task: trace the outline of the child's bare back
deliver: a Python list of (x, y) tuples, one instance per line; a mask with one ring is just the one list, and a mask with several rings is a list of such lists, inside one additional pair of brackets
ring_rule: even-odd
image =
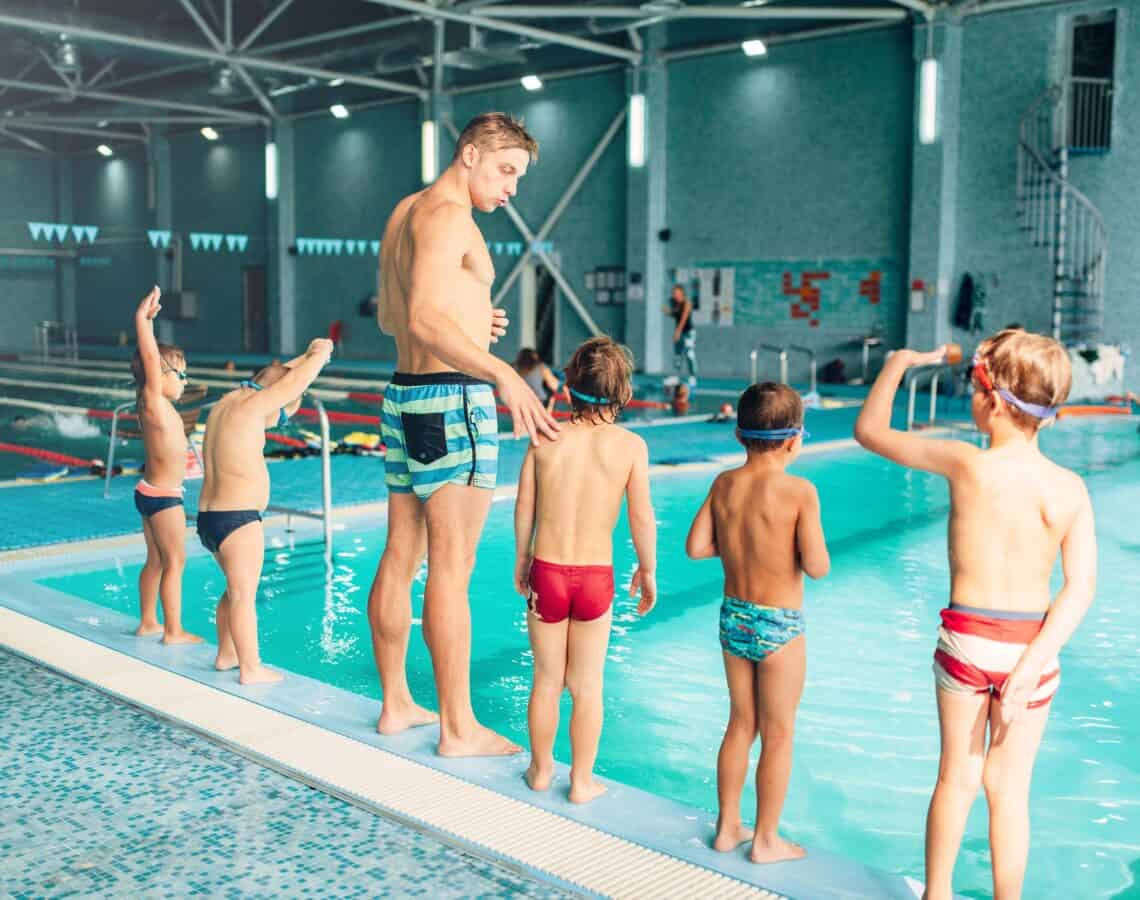
[(558, 441), (547, 441), (533, 451), (537, 494), (534, 556), (553, 563), (609, 565), (612, 560), (612, 535), (633, 468), (638, 459), (647, 457), (646, 444), (639, 436), (615, 424), (572, 423), (563, 427)]
[(819, 507), (815, 489), (807, 480), (776, 470), (757, 469), (747, 465), (721, 474), (713, 484), (710, 497), (717, 547), (724, 569), (726, 594), (748, 602), (786, 608), (801, 608), (803, 599), (803, 572), (800, 553), (801, 531), (809, 520), (803, 513)]
[(1051, 603), (1050, 577), (1064, 538), (1087, 501), (1084, 485), (1078, 475), (1048, 460), (1034, 444), (983, 451), (967, 443), (958, 446), (958, 459), (948, 476), (951, 492), (949, 543), (951, 602), (985, 609), (1044, 613)]

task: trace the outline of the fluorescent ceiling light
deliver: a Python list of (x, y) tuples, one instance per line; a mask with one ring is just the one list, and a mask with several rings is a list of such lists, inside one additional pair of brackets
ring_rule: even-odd
[(939, 67), (937, 59), (927, 57), (922, 61), (920, 73), (919, 139), (921, 144), (933, 144), (937, 138), (938, 113), (937, 106)]
[(521, 80), (522, 86), (528, 91), (537, 91), (543, 88), (543, 83), (539, 77), (535, 75), (526, 75)]
[(200, 129), (200, 134), (206, 139), (210, 141), (215, 141), (219, 139), (219, 133), (212, 127), (206, 126)]
[(276, 198), (278, 193), (278, 183), (277, 150), (275, 143), (270, 142), (265, 145), (265, 188), (266, 198), (271, 200)]
[(765, 42), (759, 39), (752, 39), (744, 41), (741, 45), (742, 49), (745, 54), (750, 57), (754, 57), (766, 55), (767, 49)]
[(105, 157), (109, 157), (113, 155), (113, 151), (111, 147), (105, 144), (100, 144), (97, 148), (98, 153)]
[(628, 162), (631, 167), (644, 167), (646, 156), (646, 121), (645, 96), (641, 94), (632, 94), (629, 99), (628, 128)]
[(422, 122), (421, 137), (421, 179), (424, 184), (429, 184), (435, 181), (438, 176), (438, 147), (436, 125), (433, 120), (426, 120)]
[(345, 82), (345, 78), (336, 78), (329, 81), (329, 87), (337, 87), (342, 86)]
[(349, 117), (349, 111), (343, 104), (335, 104), (330, 107), (330, 111), (333, 116), (338, 119), (344, 119)]

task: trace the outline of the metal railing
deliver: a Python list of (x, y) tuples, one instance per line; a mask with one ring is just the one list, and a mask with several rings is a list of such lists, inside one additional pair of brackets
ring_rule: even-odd
[[(313, 405), (318, 414), (321, 442), (322, 507), (319, 513), (287, 506), (271, 505), (266, 508), (266, 512), (280, 513), (286, 515), (286, 529), (291, 530), (293, 516), (321, 520), (323, 524), (323, 534), (326, 556), (331, 555), (332, 543), (332, 504), (330, 430), (327, 411), (320, 399), (309, 394)], [(112, 477), (119, 417), (136, 405), (136, 400), (115, 406), (112, 416), (109, 448), (106, 461), (104, 499), (110, 498), (110, 482)], [(190, 439), (189, 444), (198, 461), (200, 467), (204, 468), (203, 460), (194, 441)], [(203, 405), (204, 410), (215, 404)]]
[(1069, 344), (1100, 340), (1103, 327), (1103, 308), (1108, 250), (1107, 226), (1097, 207), (1068, 181), (1068, 163), (1066, 95), (1077, 89), (1069, 84), (1096, 80), (1070, 79), (1039, 95), (1023, 116), (1020, 124), (1017, 164), (1017, 207), (1021, 226), (1034, 245), (1048, 248), (1052, 256), (1054, 292), (1051, 329), (1055, 338)]
[(1110, 79), (1080, 77), (1071, 77), (1065, 81), (1066, 93), (1065, 101), (1067, 122), (1067, 147), (1071, 150), (1081, 152), (1092, 152), (1109, 150), (1111, 141), (1113, 85)]
[(750, 352), (750, 383), (755, 384), (757, 381), (759, 352), (765, 350), (777, 354), (780, 366), (780, 382), (786, 384), (788, 379), (787, 348), (778, 345), (761, 343)]
[[(60, 357), (70, 361), (78, 361), (78, 334), (75, 328), (56, 321), (43, 321), (36, 323), (34, 329), (34, 336), (36, 356), (43, 362), (52, 359), (53, 349), (61, 349)], [(53, 343), (53, 337), (57, 334), (62, 339), (58, 342)]]
[(286, 529), (292, 530), (292, 517), (310, 518), (322, 521), (326, 557), (331, 556), (332, 544), (332, 502), (330, 432), (328, 414), (320, 399), (310, 394), (313, 405), (318, 414), (321, 443), (322, 509), (319, 513), (287, 506), (271, 505), (266, 508), (266, 512), (280, 513), (286, 515)]
[(917, 367), (908, 370), (906, 377), (908, 390), (908, 403), (906, 431), (912, 431), (914, 426), (917, 390), (920, 381), (929, 375), (930, 400), (927, 424), (931, 425), (935, 422), (939, 383), (943, 374), (953, 372), (953, 367), (947, 364), (940, 363), (932, 365)]
[(817, 363), (815, 351), (807, 347), (798, 345), (788, 345), (785, 352), (793, 352), (803, 354), (808, 357), (809, 365), (809, 376), (810, 380), (809, 395), (815, 395), (817, 392)]

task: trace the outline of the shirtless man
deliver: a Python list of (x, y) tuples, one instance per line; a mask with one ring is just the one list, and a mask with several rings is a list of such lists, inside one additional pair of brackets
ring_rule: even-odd
[[(369, 597), (369, 617), (384, 699), (377, 731), (387, 735), (440, 720), (439, 754), (447, 756), (503, 755), (521, 749), (476, 721), (470, 698), (469, 670), (471, 633), (468, 591), (477, 545), (492, 497), (497, 467), (497, 425), (494, 390), (512, 416), (515, 435), (556, 437), (557, 425), (533, 391), (509, 364), (489, 353), (494, 321), (490, 292), (495, 273), (484, 239), (474, 221), (473, 208), (488, 213), (508, 204), (538, 147), (520, 123), (499, 112), (477, 116), (461, 133), (452, 163), (433, 185), (401, 200), (389, 220), (382, 238), (377, 316), (381, 330), (397, 339), (397, 371), (385, 393), (382, 422), (389, 496), (387, 541)], [(404, 667), (411, 626), (410, 587), (426, 552), (429, 562), (423, 617), (423, 634), (431, 654), (440, 706), (440, 717), (413, 702)]]
[(218, 603), (216, 615), (218, 652), (215, 665), (219, 671), (239, 668), (239, 681), (242, 685), (280, 681), (284, 676), (260, 664), (255, 602), (264, 557), (264, 538), (260, 515), (269, 502), (270, 480), (263, 453), (266, 429), (283, 426), (301, 405), (301, 397), (330, 359), (333, 345), (328, 339), (315, 339), (304, 354), (283, 365), (275, 362), (221, 398), (208, 416), (203, 452), (204, 479), (200, 497), (197, 530), (201, 543), (213, 554), (226, 576), (226, 589)]

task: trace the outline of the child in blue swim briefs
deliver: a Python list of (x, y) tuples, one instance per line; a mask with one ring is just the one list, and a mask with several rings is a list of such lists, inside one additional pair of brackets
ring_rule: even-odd
[[(750, 386), (739, 400), (737, 436), (748, 452), (744, 465), (719, 474), (692, 524), (685, 549), (691, 559), (720, 556), (725, 573), (725, 595), (720, 616), (720, 636), (730, 697), (730, 716), (718, 756), (717, 773), (719, 812), (714, 849), (725, 853), (750, 840), (752, 862), (768, 863), (804, 857), (805, 849), (778, 835), (778, 824), (790, 777), (794, 721), (804, 682), (806, 657), (802, 611), (804, 573), (816, 579), (828, 574), (830, 563), (822, 529), (818, 496), (812, 483), (785, 472), (802, 449), (804, 409), (800, 396), (785, 384), (763, 383)], [(751, 746), (758, 734), (763, 745), (756, 773), (757, 813), (754, 831), (742, 823), (740, 805)]]

